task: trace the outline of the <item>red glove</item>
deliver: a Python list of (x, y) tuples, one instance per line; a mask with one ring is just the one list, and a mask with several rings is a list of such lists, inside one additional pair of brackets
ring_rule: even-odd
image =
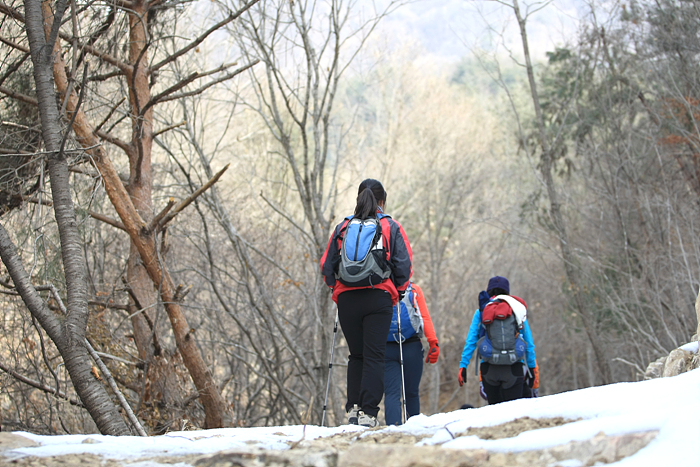
[(425, 362), (428, 363), (434, 364), (437, 362), (439, 355), (440, 351), (439, 347), (438, 342), (433, 343), (435, 344), (431, 344), (430, 349), (426, 358)]
[(533, 374), (533, 382), (532, 389), (538, 389), (539, 387), (539, 368), (538, 363), (535, 368), (531, 369), (530, 369)]
[(467, 373), (466, 368), (462, 367), (460, 367), (458, 378), (459, 385), (462, 386), (467, 380)]

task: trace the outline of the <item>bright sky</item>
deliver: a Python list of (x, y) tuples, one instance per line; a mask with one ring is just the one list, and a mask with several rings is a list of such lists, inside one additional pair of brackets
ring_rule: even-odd
[[(488, 33), (489, 25), (499, 34), (503, 34), (506, 43), (520, 50), (520, 40), (519, 33), (512, 9), (494, 1), (480, 0), (418, 0), (401, 7), (393, 13), (380, 25), (379, 32), (395, 37), (397, 41), (416, 40), (421, 43), (428, 53), (451, 60), (457, 60), (468, 54), (469, 47), (476, 44), (486, 48), (492, 47), (493, 36)], [(550, 3), (521, 0), (520, 5), (523, 15), (528, 9), (533, 12), (528, 21), (528, 32), (532, 53), (539, 58), (543, 58), (545, 53), (575, 34), (579, 17), (588, 13), (587, 3), (582, 0), (554, 0)], [(373, 0), (359, 0), (358, 5), (380, 3)]]

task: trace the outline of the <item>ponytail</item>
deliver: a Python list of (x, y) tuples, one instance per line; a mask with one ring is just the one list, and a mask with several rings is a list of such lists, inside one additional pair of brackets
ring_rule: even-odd
[(357, 196), (357, 203), (355, 208), (354, 217), (363, 220), (371, 217), (375, 217), (378, 205), (375, 197), (370, 188), (366, 188)]
[(354, 217), (364, 220), (370, 217), (375, 217), (379, 202), (386, 202), (386, 193), (381, 182), (374, 179), (366, 179), (359, 185), (358, 194)]

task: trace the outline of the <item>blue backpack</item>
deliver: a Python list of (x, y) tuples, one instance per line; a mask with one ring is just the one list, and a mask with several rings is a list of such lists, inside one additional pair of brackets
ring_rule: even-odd
[(424, 334), (424, 323), (419, 309), (414, 300), (414, 293), (412, 288), (409, 284), (403, 299), (400, 303), (401, 313), (401, 331), (399, 334), (397, 310), (396, 306), (393, 307), (393, 314), (389, 332), (387, 342), (403, 342), (407, 339), (415, 335), (422, 338)]
[(342, 284), (352, 287), (363, 287), (376, 285), (390, 277), (391, 271), (386, 259), (386, 252), (384, 246), (380, 219), (385, 216), (380, 214), (376, 218), (360, 219), (349, 216), (343, 232), (340, 260), (336, 277)]

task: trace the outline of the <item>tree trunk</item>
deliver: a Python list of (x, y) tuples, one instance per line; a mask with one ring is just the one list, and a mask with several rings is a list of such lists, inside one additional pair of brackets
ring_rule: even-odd
[(585, 305), (581, 292), (581, 284), (574, 256), (570, 246), (566, 226), (560, 207), (557, 190), (553, 180), (552, 171), (553, 162), (550, 144), (547, 137), (530, 55), (526, 27), (526, 19), (522, 17), (517, 0), (513, 0), (513, 7), (520, 29), (527, 72), (536, 118), (542, 152), (542, 160), (541, 171), (549, 197), (551, 217), (558, 237), (563, 258), (566, 273), (578, 312), (594, 351), (603, 384), (609, 384), (612, 380), (612, 372), (600, 339), (595, 328), (594, 320)]
[(27, 36), (29, 40), (43, 137), (47, 149), (50, 153), (48, 160), (54, 210), (60, 237), (62, 259), (66, 284), (68, 314), (62, 324), (51, 312), (33, 287), (6, 232), (0, 230), (2, 257), (19, 292), (33, 315), (37, 318), (56, 345), (63, 358), (76, 391), (102, 434), (123, 435), (131, 434), (103, 386), (93, 375), (88, 353), (83, 344), (88, 317), (86, 264), (83, 253), (70, 191), (68, 164), (61, 151), (61, 139), (59, 115), (51, 72), (52, 49), (46, 40), (41, 4), (39, 0), (25, 0), (25, 7)]
[[(73, 129), (80, 144), (90, 152), (103, 179), (106, 192), (128, 233), (153, 284), (157, 287), (172, 327), (177, 347), (198, 391), (205, 413), (205, 428), (216, 428), (230, 425), (231, 419), (228, 405), (221, 395), (212, 375), (204, 361), (179, 303), (175, 298), (176, 288), (168, 271), (159, 254), (154, 232), (148, 231), (147, 224), (140, 216), (118, 175), (106, 151), (93, 134), (93, 128), (83, 110), (77, 110), (73, 125)], [(78, 98), (74, 92), (67, 96), (68, 81), (60, 51), (56, 50), (53, 71), (57, 87), (63, 99), (67, 101), (66, 108), (69, 115), (76, 111)], [(48, 21), (54, 17), (47, 1), (44, 5), (44, 14)]]
[[(697, 323), (698, 323), (696, 331), (696, 336), (700, 342), (700, 291), (699, 293), (695, 303), (695, 307)], [(700, 355), (700, 349), (699, 347), (698, 352)]]

